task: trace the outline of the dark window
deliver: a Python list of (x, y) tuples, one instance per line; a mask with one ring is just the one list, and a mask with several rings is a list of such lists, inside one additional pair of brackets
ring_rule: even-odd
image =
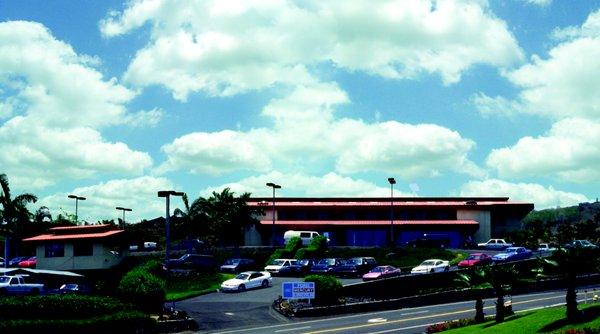
[(300, 234), (300, 238), (309, 238), (311, 237), (311, 233), (307, 232), (301, 232)]
[(46, 258), (57, 257), (64, 257), (64, 244), (54, 243), (52, 244), (46, 244), (45, 247), (45, 256)]
[(89, 243), (75, 243), (73, 247), (73, 252), (74, 256), (92, 256), (93, 254), (93, 244)]

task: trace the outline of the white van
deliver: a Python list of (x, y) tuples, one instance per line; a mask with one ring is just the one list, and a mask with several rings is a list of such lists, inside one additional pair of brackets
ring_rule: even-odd
[(284, 233), (284, 239), (286, 244), (290, 239), (294, 237), (298, 237), (301, 238), (303, 246), (304, 245), (309, 245), (313, 238), (314, 238), (321, 235), (318, 232), (314, 231), (299, 231), (289, 230)]

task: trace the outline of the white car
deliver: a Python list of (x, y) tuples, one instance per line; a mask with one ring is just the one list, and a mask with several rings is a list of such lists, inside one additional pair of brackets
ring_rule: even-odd
[(221, 285), (221, 291), (238, 291), (242, 292), (248, 289), (260, 287), (266, 288), (272, 285), (272, 278), (269, 272), (263, 272), (250, 271), (246, 272), (243, 272), (237, 275), (235, 278), (224, 281)]
[(537, 251), (540, 252), (549, 252), (549, 253), (553, 252), (557, 250), (557, 248), (551, 246), (550, 244), (546, 243), (540, 243), (538, 248)]
[(423, 274), (449, 271), (450, 268), (449, 261), (442, 260), (438, 259), (430, 259), (423, 262), (418, 266), (411, 270), (411, 274)]
[(484, 243), (479, 243), (478, 246), (480, 248), (496, 250), (503, 250), (509, 247), (510, 247), (514, 246), (512, 245), (514, 244), (506, 242), (504, 239), (491, 239)]
[(284, 267), (286, 267), (297, 264), (297, 260), (295, 259), (275, 259), (268, 265), (264, 268), (264, 270), (272, 274), (277, 274)]

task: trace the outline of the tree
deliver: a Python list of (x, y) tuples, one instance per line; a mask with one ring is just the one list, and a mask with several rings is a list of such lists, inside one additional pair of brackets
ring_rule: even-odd
[(504, 297), (512, 288), (518, 274), (514, 266), (515, 265), (494, 265), (492, 266), (484, 267), (484, 276), (494, 290), (497, 299), (496, 302), (496, 312), (495, 319), (496, 323), (500, 323), (504, 321), (505, 315)]
[(21, 194), (12, 199), (11, 197), (8, 177), (4, 173), (0, 175), (0, 185), (2, 192), (0, 195), (0, 203), (2, 207), (1, 213), (1, 217), (5, 224), (4, 230), (5, 238), (5, 266), (7, 266), (10, 255), (10, 239), (11, 235), (18, 234), (20, 226), (25, 223), (29, 222), (30, 218), (30, 213), (27, 208), (27, 203), (34, 203), (38, 200), (35, 195), (28, 193)]
[(459, 285), (468, 288), (472, 290), (475, 295), (476, 299), (475, 310), (476, 308), (475, 322), (483, 322), (485, 316), (484, 312), (483, 291), (486, 289), (491, 287), (491, 284), (487, 281), (486, 272), (478, 268), (477, 268), (472, 270), (467, 273), (457, 273), (457, 276), (454, 281)]

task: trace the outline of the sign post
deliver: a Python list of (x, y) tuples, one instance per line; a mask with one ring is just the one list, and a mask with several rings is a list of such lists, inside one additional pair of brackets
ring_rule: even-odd
[(282, 297), (285, 299), (308, 299), (310, 305), (310, 300), (315, 298), (315, 282), (284, 282), (282, 286)]

